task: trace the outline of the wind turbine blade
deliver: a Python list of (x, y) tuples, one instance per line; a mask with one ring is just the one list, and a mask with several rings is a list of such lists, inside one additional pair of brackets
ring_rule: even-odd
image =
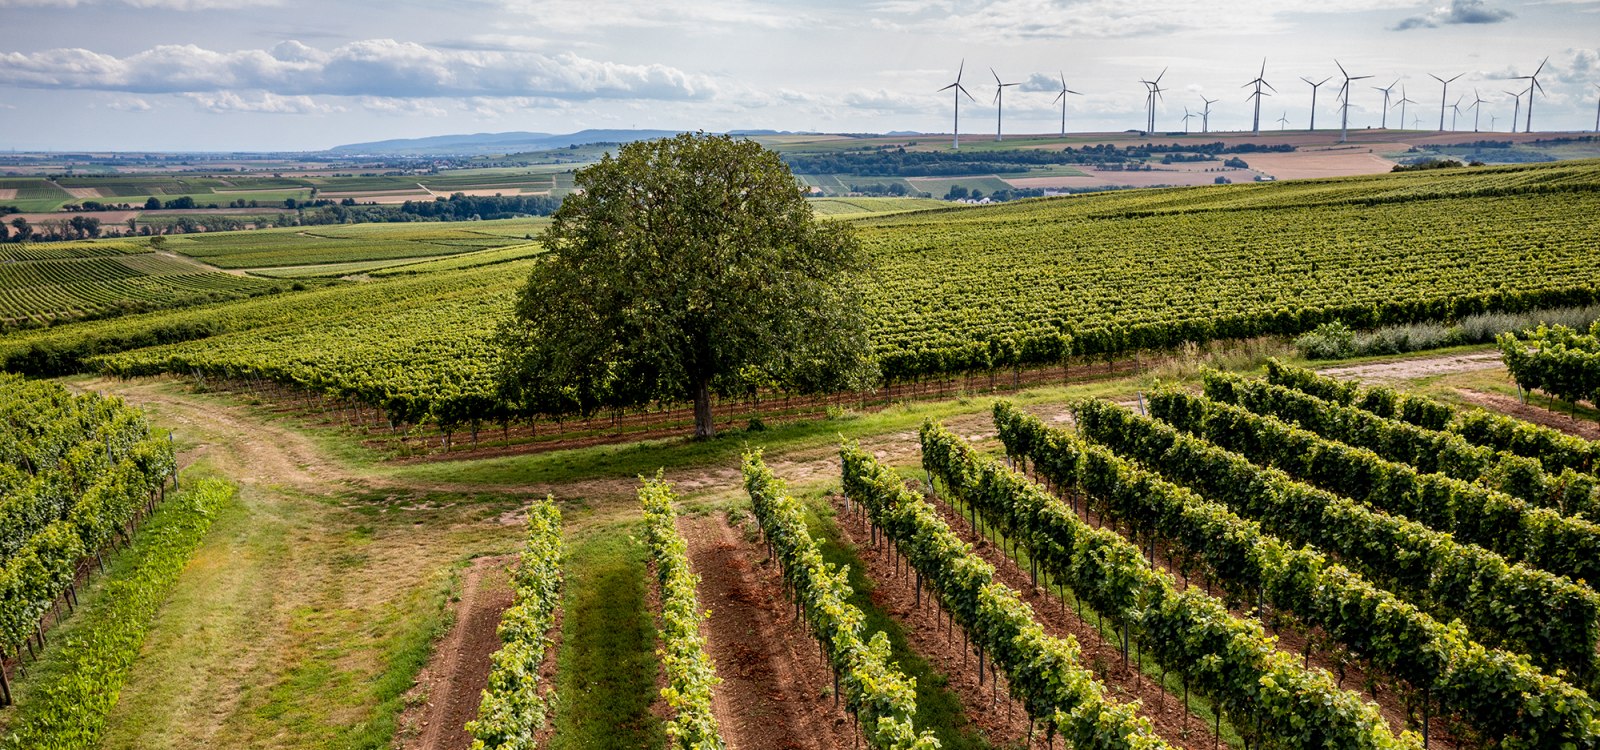
[(991, 73), (995, 80), (997, 84), (1001, 84), (997, 74), (991, 66)]
[(1067, 93), (1075, 95), (1083, 95), (1079, 92), (1071, 90), (1065, 90), (1064, 93)]
[(1162, 72), (1154, 81), (1158, 84), (1162, 77), (1164, 77), (1165, 73), (1168, 71), (1169, 67), (1164, 67)]
[(1546, 57), (1540, 64), (1533, 75), (1536, 77), (1542, 70), (1548, 62), (1548, 57)]
[(1343, 75), (1347, 78), (1349, 78), (1347, 71), (1343, 68), (1341, 63), (1335, 58), (1336, 65), (1340, 70)]
[(1466, 74), (1462, 73), (1464, 74), (1459, 74), (1453, 77), (1446, 82), (1452, 82), (1460, 78)]
[(960, 84), (956, 83), (952, 83), (942, 88), (937, 90), (937, 92), (942, 92), (951, 88), (955, 88)]
[(1448, 82), (1436, 75), (1430, 73), (1429, 76), (1442, 83), (1446, 83)]
[(958, 75), (956, 81), (958, 85), (961, 80), (964, 69), (964, 60), (963, 58), (958, 69)]
[(1065, 90), (1061, 91), (1063, 92), (1057, 94), (1057, 96), (1053, 98), (1052, 102), (1058, 101), (1064, 98), (1066, 94)]

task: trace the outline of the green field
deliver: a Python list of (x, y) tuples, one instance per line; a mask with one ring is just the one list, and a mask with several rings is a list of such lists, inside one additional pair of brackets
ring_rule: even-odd
[(59, 322), (84, 317), (96, 317), (172, 307), (179, 307), (283, 291), (287, 284), (223, 273), (186, 259), (152, 253), (119, 253), (116, 243), (98, 243), (92, 246), (109, 251), (104, 255), (84, 257), (59, 257), (74, 249), (27, 245), (2, 251), (14, 255), (45, 256), (28, 259), (9, 258), (0, 262), (0, 326), (9, 327)]
[[(873, 335), (884, 377), (891, 381), (1057, 363), (1068, 354), (1085, 356), (1267, 334), (1294, 334), (1336, 317), (1360, 326), (1450, 317), (1471, 312), (1592, 302), (1600, 276), (1589, 246), (1600, 164), (1583, 163), (1173, 190), (1148, 190), (856, 219), (877, 266), (869, 296)], [(32, 345), (71, 352), (104, 351), (104, 341), (134, 332), (208, 321), (210, 338), (112, 355), (98, 363), (117, 372), (237, 371), (357, 396), (418, 419), (481, 402), (491, 387), (488, 335), (499, 322), (530, 261), (513, 262), (312, 291), (288, 296), (0, 337), (0, 356), (10, 358)], [(467, 224), (435, 228), (371, 225), (334, 229), (331, 237), (281, 232), (202, 236), (184, 251), (236, 266), (267, 257), (286, 266), (312, 257), (337, 262), (463, 253), (495, 243)]]
[(168, 238), (167, 248), (223, 268), (264, 268), (427, 258), (481, 250), (513, 244), (537, 233), (546, 221), (529, 219), (481, 222), (366, 224), (343, 226), (324, 226), (196, 234)]

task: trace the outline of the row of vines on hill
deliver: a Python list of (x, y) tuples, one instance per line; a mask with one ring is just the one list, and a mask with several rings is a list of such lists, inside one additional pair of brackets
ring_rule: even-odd
[(1560, 325), (1548, 328), (1542, 326), (1524, 340), (1511, 333), (1502, 334), (1498, 340), (1505, 364), (1518, 385), (1527, 390), (1539, 390), (1572, 403), (1585, 400), (1600, 408), (1600, 322), (1596, 322), (1586, 334)]
[(1118, 623), (1128, 639), (1139, 645), (1164, 668), (1183, 675), (1186, 684), (1213, 698), (1243, 732), (1276, 747), (1392, 748), (1409, 746), (1411, 742), (1392, 736), (1376, 709), (1352, 693), (1339, 689), (1325, 672), (1306, 670), (1294, 658), (1276, 650), (1258, 622), (1233, 617), (1224, 604), (1194, 587), (1182, 591), (1170, 577), (1153, 567), (1135, 545), (1108, 528), (1095, 529), (1041, 487), (993, 460), (983, 458), (943, 427), (929, 422), (921, 428), (923, 466), (955, 495), (1022, 544), (1042, 569), (1073, 590), (1078, 597)]
[(662, 626), (660, 654), (667, 684), (661, 692), (673, 716), (665, 723), (669, 749), (674, 750), (721, 750), (724, 746), (711, 705), (713, 687), (721, 680), (716, 676), (714, 665), (705, 651), (705, 640), (699, 629), (705, 615), (699, 607), (696, 589), (700, 579), (689, 567), (686, 543), (676, 528), (675, 496), (659, 475), (646, 481), (638, 493), (644, 512), (644, 535), (661, 589)]
[(176, 468), (169, 438), (152, 436), (142, 414), (117, 400), (94, 395), (73, 396), (59, 385), (0, 374), (0, 522), (0, 647), (19, 649), (33, 639), (42, 642), (41, 620), (64, 594), (71, 599), (81, 567), (110, 543), (130, 541), (134, 523), (148, 513)]
[(879, 631), (864, 639), (865, 614), (848, 601), (853, 593), (848, 583), (848, 572), (825, 562), (805, 523), (803, 507), (786, 492), (785, 486), (765, 465), (759, 451), (743, 455), (742, 473), (754, 512), (773, 558), (778, 561), (787, 587), (819, 643), (842, 691), (847, 709), (856, 717), (870, 746), (884, 750), (935, 750), (939, 744), (925, 731), (919, 735), (912, 724), (916, 711), (914, 679), (907, 677), (889, 658), (890, 645), (886, 633)]
[(1166, 388), (1150, 395), (1151, 413), (1179, 427), (1091, 401), (1078, 409), (1082, 434), (1263, 525), (1265, 531), (1290, 543), (1310, 545), (1333, 556), (1398, 596), (1445, 621), (1459, 618), (1485, 641), (1510, 644), (1549, 665), (1589, 664), (1599, 635), (1596, 624), (1600, 601), (1593, 591), (1564, 577), (1522, 564), (1511, 564), (1499, 555), (1402, 517), (1385, 514), (1348, 498), (1295, 481), (1279, 470), (1262, 467), (1204, 438), (1225, 436), (1226, 422), (1208, 430), (1209, 423), (1197, 420), (1201, 433), (1189, 434), (1182, 413), (1197, 396)]
[(881, 534), (918, 574), (919, 586), (926, 585), (954, 620), (969, 635), (979, 655), (980, 681), (987, 662), (1009, 677), (1009, 690), (1034, 721), (1043, 721), (1052, 736), (1058, 732), (1075, 748), (1136, 748), (1154, 750), (1168, 747), (1130, 705), (1111, 702), (1103, 687), (1080, 661), (1081, 651), (1075, 639), (1049, 637), (1034, 620), (1032, 610), (1012, 589), (994, 580), (994, 569), (956, 536), (930, 504), (907, 488), (900, 477), (857, 446), (846, 444), (840, 449), (845, 496), (868, 516), (875, 541)]
[(532, 750), (536, 734), (545, 724), (550, 705), (546, 689), (540, 686), (540, 670), (551, 642), (550, 634), (562, 593), (562, 522), (552, 497), (530, 507), (525, 545), (512, 576), (513, 604), (503, 615), (497, 631), (503, 645), (492, 656), (487, 688), (483, 690), (477, 718), (465, 726), (473, 739), (472, 750)]
[[(994, 410), (1001, 438), (1009, 455), (1032, 462), (1034, 470), (1059, 490), (1084, 493), (1103, 513), (1128, 523), (1135, 532), (1160, 537), (1184, 550), (1189, 562), (1199, 562), (1232, 596), (1292, 615), (1306, 625), (1318, 627), (1353, 652), (1420, 691), (1426, 727), (1427, 708), (1433, 700), (1508, 747), (1569, 743), (1591, 747), (1596, 740), (1596, 707), (1584, 692), (1536, 669), (1523, 656), (1480, 646), (1457, 624), (1444, 624), (1310, 547), (1293, 548), (1226, 507), (1161, 479), (1157, 474), (1065, 430), (1055, 429), (1005, 402)], [(1095, 436), (1121, 429), (1129, 444), (1143, 442), (1139, 429), (1150, 422), (1112, 404), (1097, 401), (1080, 404), (1077, 414)], [(1155, 467), (1168, 463), (1141, 456)], [(1252, 485), (1247, 476), (1234, 478)]]

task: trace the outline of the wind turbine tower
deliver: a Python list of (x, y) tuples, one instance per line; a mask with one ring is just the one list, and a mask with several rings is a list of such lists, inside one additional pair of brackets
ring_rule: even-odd
[(1202, 120), (1203, 133), (1209, 133), (1209, 121), (1210, 105), (1218, 101), (1202, 97), (1202, 99), (1205, 103), (1205, 108), (1201, 114)]
[(1145, 132), (1150, 133), (1155, 132), (1156, 112), (1156, 105), (1164, 90), (1158, 85), (1168, 69), (1164, 68), (1161, 74), (1156, 77), (1153, 81), (1140, 79), (1147, 88), (1147, 116)]
[(1197, 116), (1186, 107), (1185, 108), (1185, 114), (1183, 118), (1185, 136), (1189, 134), (1189, 121), (1193, 118)]
[(959, 150), (959, 100), (961, 95), (967, 95), (969, 100), (976, 101), (965, 89), (961, 84), (961, 80), (964, 69), (964, 59), (958, 71), (957, 79), (951, 84), (939, 89), (940, 92), (953, 89), (954, 107), (953, 148)]
[(1445, 114), (1448, 108), (1447, 103), (1447, 97), (1448, 85), (1465, 74), (1459, 74), (1449, 79), (1443, 79), (1436, 75), (1430, 74), (1434, 79), (1440, 81), (1443, 87), (1441, 95), (1441, 109), (1439, 129), (1440, 133), (1444, 131), (1444, 120)]
[(1460, 113), (1460, 104), (1464, 97), (1465, 96), (1459, 96), (1457, 102), (1452, 104), (1450, 108), (1452, 112), (1451, 123), (1451, 132), (1455, 132), (1457, 129), (1457, 119)]
[(1308, 78), (1302, 77), (1302, 80), (1312, 87), (1311, 113), (1309, 130), (1315, 131), (1315, 123), (1317, 92), (1319, 87), (1328, 82), (1332, 78), (1326, 78), (1318, 82), (1313, 82)]
[(1060, 73), (1062, 87), (1056, 98), (1061, 104), (1061, 137), (1066, 138), (1066, 124), (1067, 102), (1066, 98), (1068, 94), (1077, 95), (1081, 95), (1081, 93), (1069, 89), (1065, 81), (1064, 72)]
[(1272, 90), (1275, 94), (1277, 90), (1264, 80), (1265, 57), (1260, 72), (1257, 78), (1243, 85), (1243, 89), (1254, 86), (1254, 92), (1245, 98), (1248, 100), (1253, 98), (1255, 102), (1252, 133), (1259, 137), (1259, 129), (1261, 102), (1262, 97), (1268, 95), (1263, 92), (1263, 87)]
[[(1381, 128), (1387, 129), (1387, 113), (1391, 107), (1390, 101), (1392, 89), (1399, 83), (1399, 78), (1388, 87), (1372, 87), (1376, 90), (1380, 90), (1384, 95), (1383, 110)], [(1402, 115), (1402, 125), (1403, 123), (1403, 113)]]
[(1403, 130), (1406, 119), (1406, 106), (1408, 103), (1413, 104), (1418, 103), (1414, 100), (1410, 100), (1406, 92), (1405, 87), (1402, 86), (1402, 95), (1398, 103), (1399, 103), (1402, 108), (1402, 113), (1400, 119), (1400, 126)]
[(1531, 122), (1535, 89), (1540, 93), (1544, 93), (1542, 86), (1538, 80), (1538, 76), (1542, 71), (1548, 61), (1548, 57), (1539, 64), (1534, 74), (1528, 76), (1516, 77), (1516, 80), (1530, 80), (1530, 85), (1528, 91), (1528, 104), (1524, 132), (1531, 133)]
[(1336, 64), (1344, 77), (1344, 81), (1340, 95), (1342, 103), (1341, 112), (1341, 143), (1347, 142), (1348, 111), (1350, 107), (1351, 84), (1353, 81), (1371, 78), (1371, 75), (1351, 77), (1348, 73), (1336, 59)]
[(1511, 128), (1510, 133), (1518, 133), (1516, 125), (1520, 114), (1521, 94), (1518, 92), (1505, 91), (1504, 93), (1512, 95), (1515, 103), (1513, 117), (1511, 121)]
[(997, 123), (996, 142), (1002, 141), (1003, 88), (1019, 85), (1018, 83), (1003, 83), (991, 67), (991, 73), (995, 78), (997, 89), (995, 94), (994, 101), (997, 107)]
[(1479, 132), (1479, 124), (1481, 117), (1481, 105), (1486, 102), (1481, 97), (1477, 89), (1474, 89), (1474, 93), (1475, 101), (1468, 107), (1474, 111), (1474, 133)]
[[(1597, 97), (1597, 115), (1595, 131), (1596, 133), (1600, 133), (1600, 97)], [(1596, 84), (1596, 88), (1600, 90), (1600, 84)]]

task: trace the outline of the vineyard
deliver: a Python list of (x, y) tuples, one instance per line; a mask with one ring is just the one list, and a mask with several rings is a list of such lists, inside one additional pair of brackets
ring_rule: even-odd
[(82, 579), (110, 545), (128, 543), (140, 522), (152, 512), (176, 466), (168, 438), (153, 435), (143, 414), (112, 398), (73, 395), (56, 384), (0, 375), (0, 416), (6, 428), (0, 432), (0, 584), (0, 699), (9, 704), (13, 696), (6, 678), (7, 662), (21, 663), (23, 649), (43, 648), (45, 620), (60, 621), (59, 604), (74, 601)]
[(104, 317), (159, 308), (181, 307), (285, 291), (288, 284), (223, 273), (178, 257), (150, 253), (146, 247), (142, 253), (120, 251), (115, 245), (84, 245), (79, 247), (27, 246), (0, 251), (12, 256), (0, 263), (0, 327), (57, 323), (85, 317)]
[[(885, 385), (1087, 362), (1193, 342), (1302, 332), (1334, 318), (1360, 326), (1594, 302), (1600, 274), (1586, 247), (1600, 163), (1568, 164), (1111, 194), (855, 219), (878, 265), (868, 297), (879, 366)], [(319, 229), (314, 236), (279, 232), (200, 236), (174, 243), (174, 249), (226, 264), (344, 262), (370, 255), (407, 259), (461, 253), (443, 260), (392, 269), (411, 276), (255, 300), (0, 337), (0, 355), (12, 371), (55, 372), (84, 368), (123, 374), (165, 372), (269, 380), (383, 409), (394, 424), (429, 422), (445, 429), (517, 416), (497, 399), (486, 338), (499, 323), (530, 262), (514, 249), (482, 251), (501, 263), (448, 271), (476, 262), (475, 248), (516, 243), (497, 222), (402, 241), (409, 226)], [(285, 248), (248, 244), (268, 235)]]

